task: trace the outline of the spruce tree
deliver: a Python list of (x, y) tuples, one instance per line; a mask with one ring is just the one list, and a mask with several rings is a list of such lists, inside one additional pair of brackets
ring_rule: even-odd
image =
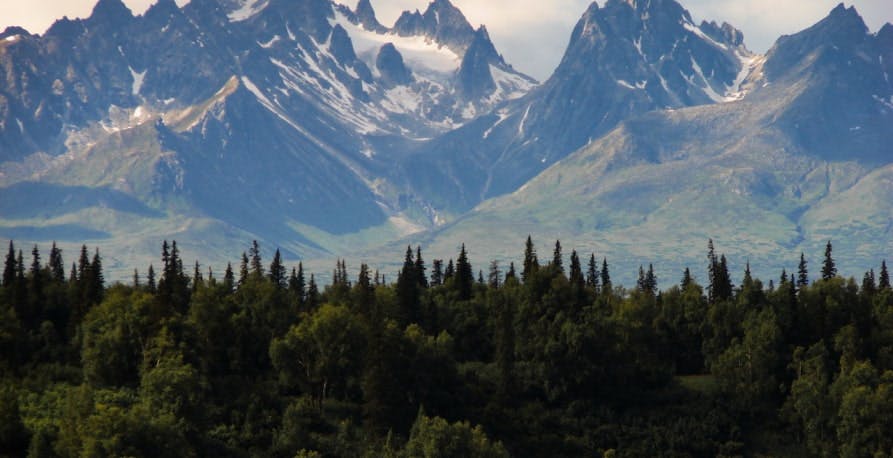
[(594, 289), (597, 291), (599, 283), (598, 277), (599, 275), (597, 263), (596, 259), (593, 252), (591, 255), (589, 260), (586, 278), (586, 286)]
[(231, 263), (228, 262), (224, 275), (223, 283), (224, 289), (227, 293), (231, 293), (235, 287), (235, 278)]
[(259, 278), (263, 276), (264, 273), (263, 270), (262, 260), (259, 247), (257, 240), (253, 240), (251, 248), (249, 250), (249, 256), (251, 264), (251, 273)]
[(612, 285), (609, 270), (608, 264), (606, 258), (603, 258), (602, 268), (600, 274), (601, 279), (602, 291), (609, 293), (612, 291)]
[(286, 282), (286, 269), (282, 262), (280, 250), (278, 248), (275, 253), (269, 269), (269, 278), (273, 285), (278, 289), (285, 289), (287, 285)]
[(440, 259), (435, 259), (432, 264), (431, 286), (438, 286), (442, 285), (444, 280), (443, 265), (443, 261)]
[(470, 300), (472, 295), (474, 279), (472, 267), (468, 260), (465, 245), (462, 244), (460, 253), (456, 263), (456, 281), (455, 279), (456, 289), (459, 294), (459, 300)]
[(684, 272), (683, 277), (680, 283), (680, 287), (684, 290), (688, 288), (693, 282), (693, 279), (689, 268), (687, 267), (686, 267)]
[(444, 282), (451, 280), (455, 277), (455, 270), (454, 263), (452, 259), (449, 259), (447, 266), (444, 273)]
[(869, 297), (873, 296), (877, 290), (877, 286), (875, 280), (875, 274), (872, 268), (871, 270), (865, 273), (864, 275), (861, 289), (863, 294)]
[(249, 275), (249, 262), (247, 254), (244, 251), (242, 254), (240, 266), (240, 276), (238, 282), (239, 287), (243, 286), (247, 283)]
[(64, 264), (62, 256), (62, 250), (57, 247), (54, 240), (50, 253), (49, 262), (49, 268), (52, 280), (57, 283), (62, 283), (65, 281)]
[(306, 301), (306, 305), (309, 310), (316, 310), (319, 305), (319, 291), (315, 279), (314, 274), (311, 274), (308, 286), (308, 289)]
[(426, 267), (422, 257), (422, 254), (420, 246), (417, 246), (416, 256), (415, 261), (415, 272), (416, 278), (420, 287), (426, 290), (429, 286), (426, 271)]
[(564, 273), (563, 260), (562, 248), (560, 242), (560, 240), (556, 240), (555, 245), (553, 252), (553, 256), (552, 265), (556, 271), (563, 274)]
[(837, 276), (837, 270), (834, 261), (832, 257), (832, 244), (829, 239), (826, 246), (823, 265), (822, 272), (822, 280), (829, 280)]
[(501, 284), (501, 273), (498, 260), (492, 260), (490, 266), (488, 276), (488, 284), (489, 288), (494, 289), (498, 289)]
[(16, 279), (16, 254), (13, 242), (14, 241), (10, 240), (8, 253), (5, 262), (2, 283), (3, 286), (8, 287), (12, 286)]
[(44, 282), (39, 250), (38, 246), (34, 245), (32, 252), (32, 261), (29, 272), (28, 293), (28, 307), (27, 312), (21, 316), (29, 328), (36, 329), (43, 314), (43, 310), (45, 299)]
[(648, 270), (646, 274), (646, 281), (645, 281), (647, 292), (654, 296), (657, 292), (657, 278), (654, 272), (653, 265), (649, 264)]
[(586, 280), (583, 274), (582, 267), (577, 252), (573, 249), (570, 259), (570, 268), (569, 281), (572, 286), (576, 287), (578, 292), (583, 290), (586, 284)]
[(196, 259), (194, 266), (192, 281), (192, 291), (195, 293), (204, 282), (200, 268), (200, 263)]
[(891, 288), (890, 277), (887, 269), (886, 260), (882, 261), (878, 284), (878, 288), (882, 290), (887, 290)]
[(141, 285), (140, 284), (140, 279), (138, 269), (135, 268), (133, 272), (133, 278), (132, 276), (133, 286), (135, 289), (139, 289)]
[(525, 244), (525, 248), (523, 268), (521, 276), (522, 281), (527, 282), (534, 271), (535, 271), (539, 268), (536, 252), (530, 235), (529, 235)]
[(508, 283), (509, 279), (511, 279), (517, 281), (517, 276), (515, 267), (514, 262), (510, 262), (510, 266), (509, 269), (505, 275), (505, 283)]
[(479, 271), (477, 283), (483, 285), (485, 284), (485, 282), (482, 269), (481, 271), (480, 269)]
[(798, 268), (798, 272), (797, 287), (799, 289), (804, 287), (809, 284), (807, 262), (803, 253), (801, 252), (800, 260)]
[(398, 322), (404, 327), (412, 323), (419, 323), (420, 313), (420, 283), (417, 278), (416, 265), (413, 256), (413, 251), (411, 247), (407, 247), (403, 266), (398, 275), (396, 290), (398, 310)]

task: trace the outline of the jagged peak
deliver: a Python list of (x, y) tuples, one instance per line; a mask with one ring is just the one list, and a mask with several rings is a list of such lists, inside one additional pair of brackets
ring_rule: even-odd
[(168, 16), (179, 13), (180, 9), (174, 0), (159, 0), (148, 8), (144, 16), (145, 17)]
[(18, 26), (8, 26), (0, 35), (0, 40), (5, 39), (5, 38), (18, 35), (28, 37), (32, 36), (30, 32), (23, 28)]
[(376, 13), (370, 1), (371, 0), (359, 0), (353, 13), (360, 24), (368, 30), (374, 31), (382, 33), (386, 31), (386, 28), (378, 21)]
[(127, 19), (132, 19), (133, 17), (132, 11), (124, 4), (122, 0), (99, 0), (94, 7), (89, 20), (94, 21), (99, 21)]

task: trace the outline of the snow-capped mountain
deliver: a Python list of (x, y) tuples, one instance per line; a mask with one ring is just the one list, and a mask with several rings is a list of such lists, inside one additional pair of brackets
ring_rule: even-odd
[[(0, 81), (0, 180), (5, 208), (30, 207), (25, 221), (3, 213), (7, 234), (46, 232), (48, 227), (112, 238), (154, 239), (178, 235), (223, 250), (233, 237), (277, 240), (295, 253), (320, 253), (329, 250), (319, 239), (377, 228), (382, 238), (419, 230), (436, 216), (425, 203), (406, 197), (405, 181), (390, 165), (406, 144), (462, 125), (501, 102), (522, 96), (537, 83), (509, 66), (495, 50), (483, 26), (475, 31), (449, 0), (432, 1), (417, 28), (410, 31), (400, 20), (392, 30), (379, 24), (369, 1), (361, 1), (355, 9), (326, 0), (194, 0), (180, 9), (173, 0), (161, 0), (137, 17), (119, 0), (100, 0), (87, 20), (59, 20), (42, 37), (14, 27), (0, 34), (0, 63), (7, 76)], [(88, 200), (70, 198), (84, 188), (101, 189)], [(148, 213), (157, 216), (156, 224), (139, 223)], [(124, 195), (142, 204), (120, 207)]]
[[(11, 27), (0, 38), (0, 235), (27, 241), (94, 241), (128, 258), (106, 260), (110, 269), (153, 258), (160, 238), (177, 239), (182, 249), (212, 263), (232, 259), (250, 239), (277, 245), (292, 258), (352, 254), (411, 235), (429, 242), (433, 256), (448, 256), (464, 240), (489, 258), (514, 253), (527, 232), (562, 239), (632, 263), (674, 257), (681, 263), (700, 256), (707, 237), (758, 256), (812, 250), (829, 238), (843, 237), (853, 259), (893, 253), (889, 202), (893, 136), (893, 25), (871, 34), (854, 9), (840, 6), (816, 26), (780, 40), (764, 57), (747, 51), (742, 34), (729, 24), (696, 23), (676, 0), (612, 0), (590, 6), (577, 23), (560, 66), (542, 86), (513, 68), (498, 54), (485, 27), (474, 28), (448, 0), (433, 0), (424, 12), (405, 12), (391, 28), (380, 23), (369, 0), (362, 0), (353, 8), (327, 0), (193, 0), (181, 9), (171, 0), (160, 0), (142, 16), (133, 16), (120, 0), (100, 0), (88, 20), (60, 20), (42, 37)], [(393, 255), (388, 252), (365, 251), (371, 260)]]
[(557, 162), (516, 191), (484, 203), (425, 242), (430, 254), (449, 253), (457, 242), (475, 233), (475, 245), (486, 246), (492, 258), (509, 258), (519, 255), (523, 239), (530, 233), (542, 246), (560, 238), (565, 248), (608, 257), (615, 277), (631, 282), (639, 265), (655, 262), (663, 285), (673, 284), (686, 267), (702, 272), (706, 241), (713, 237), (719, 250), (728, 254), (734, 272), (742, 273), (748, 258), (762, 279), (776, 278), (783, 268), (793, 271), (801, 252), (816, 266), (827, 242), (833, 240), (835, 261), (843, 274), (857, 276), (885, 258), (893, 260), (893, 148), (893, 113), (890, 59), (892, 25), (871, 34), (856, 11), (841, 5), (813, 27), (791, 36), (782, 37), (741, 83), (740, 100), (650, 112), (624, 119), (609, 132)]
[[(648, 111), (726, 102), (741, 99), (746, 89), (742, 83), (761, 58), (746, 50), (741, 33), (728, 24), (694, 23), (689, 13), (674, 0), (629, 1), (609, 0), (602, 7), (593, 2), (573, 30), (568, 49), (555, 73), (541, 86), (495, 111), (424, 146), (425, 155), (412, 158), (414, 169), (430, 169), (433, 175), (420, 176), (419, 183), (437, 183), (464, 199), (440, 202), (462, 211), (487, 198), (513, 191), (540, 172), (580, 147), (608, 132), (622, 120)], [(435, 196), (444, 192), (436, 187), (430, 191)], [(473, 172), (458, 173), (470, 166), (475, 168)], [(450, 154), (455, 148), (465, 154)]]

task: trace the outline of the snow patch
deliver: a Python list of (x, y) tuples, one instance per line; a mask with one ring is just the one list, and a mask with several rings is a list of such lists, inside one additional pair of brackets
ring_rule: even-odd
[(272, 39), (265, 43), (258, 42), (259, 45), (263, 48), (268, 49), (270, 48), (282, 38), (278, 35), (275, 35)]
[(4, 41), (8, 43), (11, 43), (19, 40), (22, 37), (19, 35), (12, 35), (5, 38)]
[(706, 34), (701, 29), (690, 22), (684, 19), (682, 22), (683, 27), (705, 41), (717, 47), (725, 50), (729, 49), (728, 45), (718, 42)]
[(529, 104), (523, 116), (518, 128), (518, 135), (523, 135), (524, 133), (524, 126), (528, 117), (531, 107)]
[(228, 17), (231, 22), (240, 22), (249, 19), (265, 9), (269, 2), (269, 0), (243, 0), (241, 7), (228, 14)]
[(503, 109), (497, 113), (499, 118), (488, 130), (484, 132), (483, 137), (485, 139), (487, 139), (495, 128), (504, 122), (509, 116), (508, 111)]
[(388, 43), (393, 44), (401, 54), (406, 65), (415, 73), (442, 80), (450, 76), (459, 69), (462, 60), (456, 53), (426, 37), (419, 36), (405, 37), (392, 33), (379, 33), (367, 30), (361, 25), (352, 24), (342, 12), (336, 11), (332, 25), (339, 24), (346, 30), (352, 41), (357, 55), (366, 62), (370, 68), (375, 68), (375, 61), (381, 47)]
[(131, 75), (133, 79), (132, 88), (132, 95), (136, 96), (140, 94), (141, 89), (144, 82), (147, 70), (137, 73), (132, 67), (128, 67), (130, 71)]

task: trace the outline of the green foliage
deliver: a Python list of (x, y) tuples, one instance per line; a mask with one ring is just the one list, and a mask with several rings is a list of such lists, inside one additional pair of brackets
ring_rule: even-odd
[(457, 458), (461, 457), (476, 458), (496, 458), (509, 456), (501, 443), (490, 441), (480, 426), (472, 427), (466, 422), (460, 422), (452, 424), (439, 417), (430, 418), (420, 414), (413, 426), (410, 437), (401, 456), (410, 457), (441, 458)]
[[(435, 261), (430, 283), (420, 248), (408, 249), (396, 284), (386, 284), (364, 264), (355, 283), (348, 279), (346, 260), (338, 260), (332, 283), (321, 295), (313, 273), (305, 284), (303, 266), (287, 271), (279, 254), (265, 272), (256, 243), (244, 257), (239, 281), (230, 268), (220, 282), (196, 268), (189, 279), (183, 272), (176, 243), (162, 246), (162, 276), (156, 285), (104, 285), (101, 257), (84, 248), (66, 280), (60, 250), (52, 249), (46, 266), (35, 247), (29, 265), (10, 243), (0, 296), (0, 455), (44, 457), (103, 456), (386, 456), (632, 456), (889, 456), (893, 451), (888, 429), (893, 420), (893, 295), (882, 263), (880, 283), (869, 273), (861, 285), (832, 274), (810, 285), (803, 258), (804, 281), (784, 273), (777, 287), (767, 288), (746, 269), (740, 287), (733, 287), (725, 256), (710, 249), (706, 289), (686, 270), (680, 285), (660, 291), (651, 266), (642, 268), (639, 285), (631, 291), (611, 284), (607, 261), (590, 256), (587, 272), (574, 250), (565, 269), (559, 242), (550, 263), (541, 266), (529, 238), (520, 282), (512, 262), (503, 280), (499, 262), (491, 262), (489, 282), (476, 282), (464, 246), (455, 262)], [(823, 274), (834, 272), (829, 248)]]

